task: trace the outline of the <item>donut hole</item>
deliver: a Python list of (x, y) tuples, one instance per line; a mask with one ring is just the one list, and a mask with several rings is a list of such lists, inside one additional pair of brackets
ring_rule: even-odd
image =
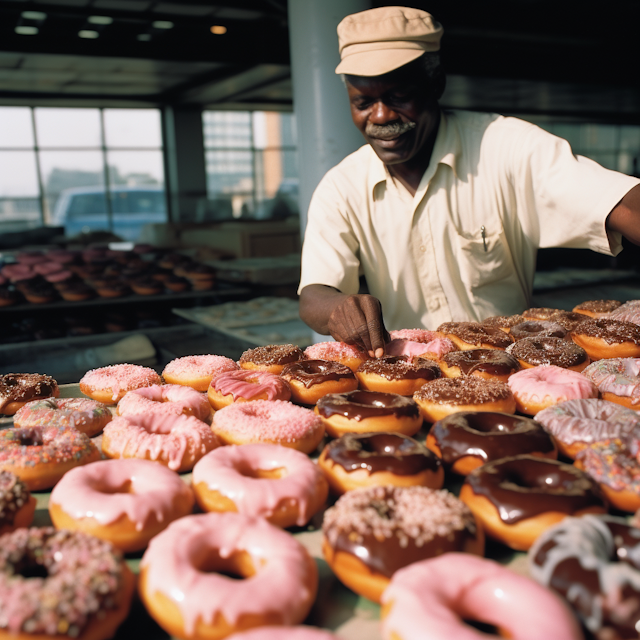
[(463, 618), (463, 622), (467, 625), (481, 632), (495, 636), (500, 637), (509, 637), (501, 633), (499, 628), (493, 624), (473, 619), (469, 619)]
[(15, 431), (15, 438), (17, 443), (21, 446), (41, 446), (44, 444), (42, 432), (38, 430), (26, 429), (19, 429)]
[(266, 469), (256, 468), (250, 465), (248, 461), (243, 460), (238, 462), (235, 466), (236, 471), (241, 475), (245, 477), (257, 479), (279, 479), (288, 475), (285, 467), (280, 467), (272, 469)]
[(134, 493), (132, 480), (127, 479), (120, 484), (112, 486), (102, 486), (99, 491), (104, 494), (114, 495), (117, 494), (132, 494)]
[(219, 549), (208, 549), (205, 555), (196, 564), (195, 568), (202, 573), (215, 573), (229, 578), (235, 580), (243, 580), (251, 577), (255, 575), (256, 571), (253, 561), (247, 552), (238, 550), (233, 552), (227, 557), (223, 557), (220, 553)]
[(566, 479), (561, 478), (559, 474), (553, 471), (537, 473), (533, 473), (529, 472), (525, 469), (516, 469), (512, 468), (506, 474), (501, 484), (504, 486), (515, 486), (521, 489), (541, 489), (549, 493), (558, 490), (562, 491), (571, 490), (571, 484), (567, 483)]
[(46, 566), (37, 560), (35, 557), (28, 556), (23, 558), (21, 562), (15, 567), (15, 575), (19, 576), (25, 579), (45, 579), (49, 577), (49, 572)]
[(482, 412), (475, 415), (469, 415), (465, 417), (469, 430), (484, 433), (515, 433), (531, 429), (526, 422), (505, 414), (490, 412)]

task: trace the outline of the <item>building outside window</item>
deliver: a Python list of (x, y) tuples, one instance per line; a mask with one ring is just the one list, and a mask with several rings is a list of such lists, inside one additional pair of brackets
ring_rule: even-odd
[(10, 231), (46, 225), (64, 226), (67, 235), (72, 236), (93, 231), (110, 231), (127, 240), (135, 240), (144, 224), (166, 221), (166, 205), (164, 189), (163, 150), (159, 110), (153, 109), (124, 109), (0, 107), (0, 231)]

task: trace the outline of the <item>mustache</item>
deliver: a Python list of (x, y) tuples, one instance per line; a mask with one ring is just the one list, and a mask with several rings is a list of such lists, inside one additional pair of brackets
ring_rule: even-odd
[(365, 132), (368, 136), (383, 140), (392, 140), (409, 131), (416, 127), (416, 123), (412, 121), (406, 122), (395, 121), (384, 125), (379, 125), (369, 122), (366, 124)]

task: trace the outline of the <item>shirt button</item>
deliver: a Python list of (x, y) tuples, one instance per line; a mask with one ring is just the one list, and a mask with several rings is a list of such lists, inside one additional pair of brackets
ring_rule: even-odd
[(421, 252), (425, 252), (426, 251), (426, 247), (423, 245), (422, 244), (419, 248)]
[(430, 299), (427, 304), (429, 312), (430, 311), (435, 311), (440, 308), (440, 301), (437, 299)]

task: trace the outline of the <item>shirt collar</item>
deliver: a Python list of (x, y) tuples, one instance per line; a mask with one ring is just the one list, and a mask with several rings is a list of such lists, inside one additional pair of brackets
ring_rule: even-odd
[[(446, 112), (443, 109), (441, 116), (437, 135), (429, 166), (424, 173), (429, 172), (429, 168), (435, 164), (445, 164), (451, 167), (457, 178), (456, 163), (460, 150), (460, 145), (457, 133)], [(377, 184), (386, 181), (390, 176), (389, 171), (372, 149), (372, 155), (370, 171), (371, 183), (371, 192), (373, 192)]]

